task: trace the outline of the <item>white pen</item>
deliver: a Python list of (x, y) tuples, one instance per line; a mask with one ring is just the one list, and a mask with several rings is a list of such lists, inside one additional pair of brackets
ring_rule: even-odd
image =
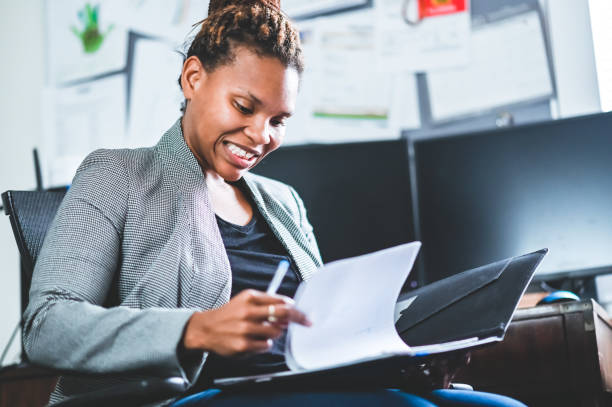
[(280, 286), (283, 279), (290, 265), (288, 261), (284, 259), (280, 261), (272, 279), (270, 282), (268, 287), (265, 294), (271, 295), (275, 294)]

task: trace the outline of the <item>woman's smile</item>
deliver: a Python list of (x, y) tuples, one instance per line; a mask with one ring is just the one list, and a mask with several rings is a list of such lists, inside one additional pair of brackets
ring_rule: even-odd
[(254, 150), (241, 145), (236, 144), (230, 141), (222, 141), (223, 150), (229, 159), (230, 163), (241, 169), (246, 169), (253, 166), (261, 154)]

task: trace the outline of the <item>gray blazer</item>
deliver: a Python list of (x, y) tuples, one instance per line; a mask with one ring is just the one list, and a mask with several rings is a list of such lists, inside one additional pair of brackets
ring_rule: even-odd
[[(179, 119), (164, 135), (157, 145), (151, 148), (94, 151), (81, 165), (49, 231), (35, 267), (23, 334), (24, 347), (30, 360), (41, 364), (83, 373), (112, 373), (110, 379), (61, 378), (52, 397), (52, 401), (77, 393), (96, 389), (126, 380), (137, 380), (145, 375), (182, 376), (193, 383), (201, 370), (207, 354), (199, 354), (190, 360), (180, 359), (177, 350), (186, 323), (194, 311), (216, 308), (229, 301), (231, 289), (231, 270), (208, 194), (206, 183), (200, 166), (184, 140)], [(292, 258), (302, 279), (308, 279), (322, 262), (302, 201), (294, 190), (285, 184), (248, 173), (243, 179), (257, 207)]]

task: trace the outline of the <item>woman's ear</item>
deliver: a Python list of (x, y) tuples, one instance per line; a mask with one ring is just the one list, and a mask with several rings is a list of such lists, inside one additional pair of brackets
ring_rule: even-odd
[(195, 92), (199, 87), (206, 76), (206, 72), (199, 59), (197, 56), (191, 56), (184, 61), (181, 77), (181, 85), (185, 99), (190, 100)]

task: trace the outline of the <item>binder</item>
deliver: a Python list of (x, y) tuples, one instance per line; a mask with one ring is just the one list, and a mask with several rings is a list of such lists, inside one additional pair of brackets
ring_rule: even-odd
[(401, 338), (410, 346), (414, 347), (439, 342), (447, 342), (476, 337), (480, 339), (490, 337), (502, 339), (511, 318), (538, 265), (548, 250), (542, 250), (496, 262), (451, 276), (400, 296), (398, 304), (415, 297), (408, 308), (400, 311), (401, 317), (395, 324)]

